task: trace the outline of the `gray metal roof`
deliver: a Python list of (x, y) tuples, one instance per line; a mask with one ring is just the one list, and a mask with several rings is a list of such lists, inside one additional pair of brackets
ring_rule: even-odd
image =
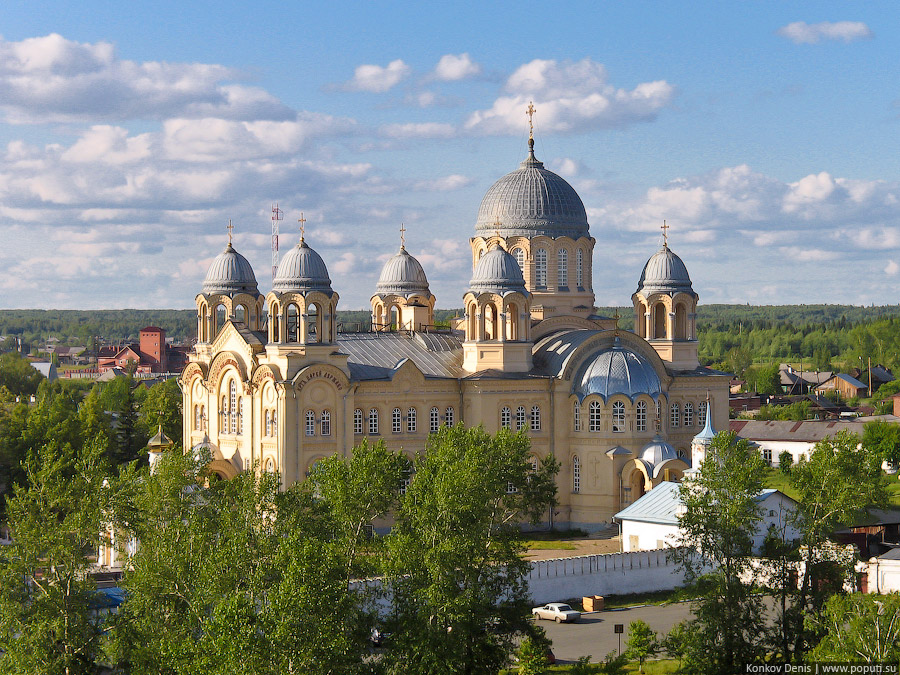
[(580, 401), (592, 394), (599, 394), (605, 402), (611, 396), (622, 394), (633, 400), (640, 394), (646, 394), (656, 399), (662, 391), (660, 379), (653, 366), (644, 356), (622, 346), (617, 336), (612, 347), (604, 349), (585, 362), (573, 379), (573, 391), (578, 397)]
[(202, 294), (227, 294), (248, 293), (258, 295), (258, 285), (251, 265), (244, 257), (235, 250), (229, 242), (225, 250), (215, 258), (208, 269), (202, 287)]
[(637, 293), (642, 294), (684, 292), (695, 296), (687, 269), (683, 261), (664, 244), (662, 248), (650, 258), (644, 267), (638, 284)]
[(401, 246), (400, 251), (385, 263), (376, 286), (376, 294), (394, 294), (408, 297), (414, 294), (430, 295), (429, 285), (424, 271), (418, 260), (406, 251), (405, 246)]
[(568, 236), (576, 239), (583, 236), (590, 236), (585, 207), (580, 197), (571, 185), (560, 176), (544, 168), (544, 164), (536, 159), (532, 147), (527, 158), (520, 164), (520, 168), (498, 179), (485, 194), (479, 209), (475, 231), (482, 236), (492, 236), (499, 230), (500, 237), (521, 236), (531, 237), (539, 235), (554, 237)]
[(643, 447), (640, 453), (639, 458), (653, 467), (657, 467), (666, 461), (674, 459), (679, 459), (678, 453), (672, 445), (667, 442), (657, 433), (651, 441)]
[(678, 525), (678, 516), (679, 508), (682, 504), (680, 494), (680, 485), (672, 482), (662, 482), (613, 517), (617, 520), (624, 520), (673, 525)]
[(273, 290), (277, 292), (299, 292), (320, 291), (330, 296), (333, 292), (331, 286), (331, 281), (325, 263), (319, 254), (314, 250), (301, 238), (297, 246), (286, 253), (279, 264), (273, 284)]
[(818, 442), (828, 437), (833, 437), (842, 430), (847, 430), (853, 433), (862, 435), (864, 424), (857, 421), (787, 421), (731, 420), (729, 428), (739, 436), (746, 439), (756, 441), (775, 441)]
[(358, 334), (342, 334), (337, 337), (340, 351), (349, 355), (348, 365), (352, 381), (379, 380), (390, 379), (399, 364), (406, 359), (411, 360), (427, 377), (455, 379), (463, 375), (461, 368), (462, 352), (460, 339), (453, 335), (440, 335), (416, 333), (411, 336), (405, 333), (362, 333)]
[(476, 294), (485, 293), (496, 293), (502, 296), (515, 292), (528, 295), (521, 269), (513, 256), (502, 248), (498, 247), (486, 252), (478, 261), (469, 284), (469, 291)]

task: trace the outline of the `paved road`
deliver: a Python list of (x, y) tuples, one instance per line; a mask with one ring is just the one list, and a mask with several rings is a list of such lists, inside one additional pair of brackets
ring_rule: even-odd
[(667, 633), (673, 625), (691, 616), (691, 603), (686, 602), (662, 606), (651, 606), (585, 614), (578, 623), (560, 624), (546, 620), (536, 622), (545, 629), (553, 644), (552, 648), (559, 663), (570, 663), (587, 654), (592, 655), (592, 662), (600, 662), (606, 654), (617, 649), (618, 637), (614, 632), (614, 624), (624, 624), (624, 630), (621, 642), (624, 651), (628, 635), (628, 626), (631, 621), (641, 619), (648, 623), (653, 630), (661, 634)]

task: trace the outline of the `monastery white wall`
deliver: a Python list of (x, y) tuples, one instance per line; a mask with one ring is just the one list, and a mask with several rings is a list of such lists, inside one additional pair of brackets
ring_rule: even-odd
[(654, 550), (675, 546), (679, 533), (679, 529), (677, 525), (650, 523), (628, 520), (622, 520), (622, 545), (625, 552)]
[(532, 569), (528, 579), (532, 599), (535, 605), (592, 595), (624, 594), (674, 589), (685, 584), (684, 574), (669, 557), (673, 549), (657, 549), (657, 550), (583, 556), (531, 562)]

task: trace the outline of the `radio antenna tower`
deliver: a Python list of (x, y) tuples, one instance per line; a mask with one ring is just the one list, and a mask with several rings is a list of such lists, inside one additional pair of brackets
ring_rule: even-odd
[(279, 261), (279, 221), (283, 220), (283, 213), (276, 202), (272, 207), (272, 214), (271, 218), (272, 222), (272, 274), (273, 282), (276, 275)]

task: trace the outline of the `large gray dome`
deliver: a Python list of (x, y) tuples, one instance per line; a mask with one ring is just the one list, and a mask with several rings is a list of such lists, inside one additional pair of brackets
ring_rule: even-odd
[(298, 245), (289, 251), (279, 263), (273, 285), (273, 290), (277, 292), (299, 292), (320, 291), (329, 295), (333, 293), (331, 286), (331, 281), (325, 263), (319, 254), (307, 245), (302, 238)]
[(590, 237), (585, 208), (581, 199), (572, 186), (560, 176), (544, 168), (544, 164), (536, 159), (532, 147), (527, 158), (520, 164), (520, 168), (500, 178), (486, 193), (481, 203), (476, 224), (476, 232), (486, 238), (499, 232), (502, 237), (543, 235), (555, 238), (565, 236), (575, 239), (583, 236)]
[(521, 269), (514, 257), (502, 248), (498, 247), (486, 252), (478, 261), (469, 285), (469, 291), (476, 294), (485, 293), (496, 293), (500, 295), (516, 292), (528, 295)]
[(670, 460), (679, 458), (678, 454), (674, 447), (668, 443), (657, 433), (652, 441), (643, 448), (638, 458), (648, 463), (654, 467), (658, 467), (664, 462)]
[(430, 295), (429, 285), (424, 271), (418, 260), (406, 251), (405, 246), (401, 246), (400, 251), (386, 262), (376, 286), (376, 294), (393, 294), (407, 297), (418, 294), (426, 296)]
[(640, 394), (646, 394), (656, 399), (662, 391), (659, 377), (650, 362), (644, 356), (621, 346), (617, 337), (614, 346), (597, 354), (583, 364), (573, 380), (573, 391), (578, 397), (580, 401), (592, 394), (598, 394), (605, 402), (611, 396), (619, 394), (626, 396), (633, 400)]
[(664, 244), (662, 248), (650, 258), (644, 267), (639, 282), (637, 292), (646, 294), (657, 293), (671, 293), (684, 292), (695, 296), (687, 269), (683, 261)]
[(224, 251), (215, 258), (208, 269), (202, 288), (202, 294), (223, 294), (232, 295), (240, 293), (246, 293), (258, 295), (258, 286), (252, 267), (248, 261), (232, 247), (230, 242)]

